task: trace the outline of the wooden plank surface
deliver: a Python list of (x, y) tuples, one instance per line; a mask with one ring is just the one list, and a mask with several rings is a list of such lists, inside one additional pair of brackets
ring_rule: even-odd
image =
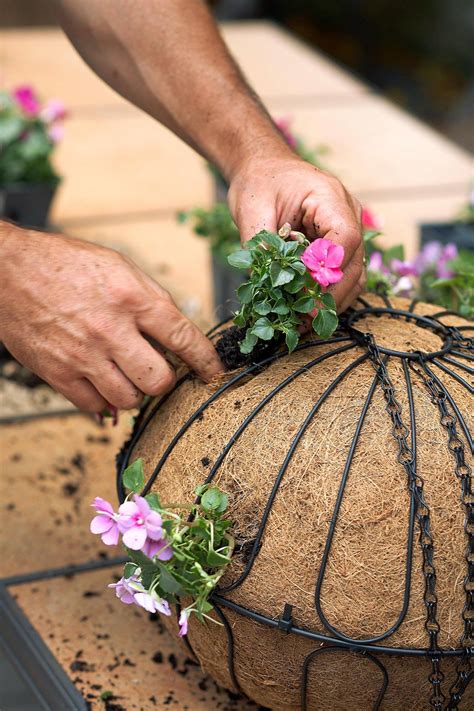
[[(117, 429), (109, 425), (101, 429), (91, 418), (82, 415), (36, 420), (1, 427), (0, 468), (3, 494), (0, 507), (2, 524), (0, 528), (0, 578), (99, 559), (103, 554), (122, 555), (119, 548), (106, 549), (98, 537), (88, 531), (93, 512), (90, 505), (95, 496), (101, 496), (115, 503), (115, 456), (128, 434), (131, 417), (130, 413), (124, 413)], [(14, 546), (12, 535), (15, 530)]]
[(218, 687), (192, 659), (188, 650), (167, 632), (159, 619), (153, 622), (145, 611), (121, 603), (106, 586), (115, 580), (119, 570), (109, 569), (11, 587), (10, 591), (28, 618), (79, 691), (90, 704), (91, 711), (104, 711), (107, 707), (100, 699), (101, 692), (110, 691), (114, 694), (108, 701), (113, 709), (150, 711), (169, 707), (183, 711), (257, 711), (256, 705)]

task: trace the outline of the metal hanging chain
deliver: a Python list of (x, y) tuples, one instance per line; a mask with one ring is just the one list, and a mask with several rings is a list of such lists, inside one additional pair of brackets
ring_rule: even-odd
[(460, 646), (465, 650), (456, 667), (457, 677), (450, 688), (450, 699), (447, 706), (447, 711), (456, 711), (472, 675), (471, 670), (471, 657), (474, 652), (474, 494), (472, 488), (472, 469), (465, 458), (465, 449), (464, 444), (456, 429), (457, 418), (449, 403), (446, 392), (420, 357), (420, 361), (411, 363), (412, 369), (421, 379), (428, 391), (434, 404), (438, 407), (441, 424), (447, 432), (448, 438), (448, 447), (455, 460), (455, 473), (461, 484), (461, 501), (465, 511), (464, 530), (467, 541), (465, 556), (467, 567), (467, 573), (464, 580), (465, 601), (462, 613), (464, 627), (460, 642)]
[(424, 496), (424, 481), (417, 473), (414, 453), (408, 442), (409, 431), (402, 419), (402, 408), (395, 395), (395, 390), (372, 334), (365, 334), (365, 342), (373, 366), (379, 379), (386, 404), (386, 409), (392, 421), (392, 434), (398, 444), (399, 449), (397, 459), (403, 466), (407, 474), (409, 491), (415, 499), (416, 517), (419, 528), (419, 541), (422, 553), (422, 569), (425, 581), (424, 600), (426, 611), (425, 628), (429, 639), (428, 653), (431, 664), (431, 672), (428, 677), (432, 690), (430, 698), (430, 706), (437, 711), (442, 711), (445, 699), (442, 689), (442, 684), (444, 677), (440, 663), (440, 650), (438, 642), (440, 627), (437, 618), (436, 572), (434, 562), (434, 543), (431, 532), (430, 510)]

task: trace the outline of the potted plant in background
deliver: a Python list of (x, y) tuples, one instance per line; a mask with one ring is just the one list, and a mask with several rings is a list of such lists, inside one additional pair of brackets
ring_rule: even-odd
[(63, 133), (62, 121), (66, 115), (63, 104), (57, 100), (41, 103), (32, 87), (28, 86), (20, 86), (9, 92), (0, 92), (0, 217), (6, 218), (26, 227), (44, 228), (47, 224), (49, 209), (60, 179), (51, 162), (51, 156), (57, 143), (61, 140)]
[[(245, 280), (245, 275), (230, 265), (227, 260), (229, 256), (240, 248), (240, 238), (238, 230), (232, 219), (227, 203), (227, 191), (228, 187), (223, 177), (215, 167), (208, 163), (209, 169), (214, 177), (215, 189), (215, 203), (209, 208), (198, 208), (178, 213), (178, 219), (181, 223), (190, 219), (195, 233), (208, 239), (211, 252), (214, 300), (215, 311), (218, 318), (230, 318), (238, 307), (236, 296), (237, 289)], [(310, 148), (302, 138), (294, 134), (291, 129), (291, 119), (283, 118), (275, 121), (276, 125), (289, 145), (301, 158), (322, 169), (321, 156), (328, 150), (322, 146)]]
[(467, 203), (460, 213), (457, 219), (444, 223), (432, 223), (422, 224), (420, 228), (422, 245), (429, 243), (433, 241), (437, 241), (443, 244), (455, 244), (459, 249), (474, 250), (474, 186), (473, 186)]

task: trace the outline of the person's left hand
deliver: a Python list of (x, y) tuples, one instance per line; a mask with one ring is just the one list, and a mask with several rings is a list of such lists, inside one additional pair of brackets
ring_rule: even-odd
[(300, 230), (311, 240), (324, 237), (344, 246), (343, 279), (331, 288), (339, 312), (343, 312), (363, 290), (365, 282), (363, 263), (364, 253), (361, 224), (361, 205), (344, 187), (338, 179), (295, 156), (291, 155), (272, 159), (247, 161), (236, 173), (231, 182), (229, 193), (229, 203), (232, 214), (244, 242), (263, 229), (275, 232), (285, 223), (289, 223), (293, 230)]

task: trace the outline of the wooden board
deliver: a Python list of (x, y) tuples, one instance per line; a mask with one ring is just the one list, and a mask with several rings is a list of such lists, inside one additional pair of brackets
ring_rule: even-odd
[(89, 526), (94, 510), (89, 506), (96, 495), (115, 503), (117, 499), (115, 491), (115, 457), (129, 430), (131, 417), (130, 413), (124, 413), (117, 429), (109, 425), (101, 428), (89, 417), (82, 415), (35, 420), (19, 424), (3, 426), (0, 433), (0, 476), (2, 489), (0, 539), (0, 578), (102, 558), (105, 555), (123, 555), (119, 548), (105, 548), (98, 537), (90, 533)]
[(256, 705), (218, 687), (201, 669), (191, 657), (188, 650), (166, 632), (160, 620), (151, 621), (146, 611), (122, 604), (106, 586), (117, 579), (118, 570), (109, 569), (11, 587), (10, 591), (48, 647), (90, 706), (91, 711), (107, 711), (107, 705), (99, 698), (103, 692), (110, 691), (114, 694), (108, 699), (116, 711), (149, 711), (168, 707), (182, 711), (256, 711)]

